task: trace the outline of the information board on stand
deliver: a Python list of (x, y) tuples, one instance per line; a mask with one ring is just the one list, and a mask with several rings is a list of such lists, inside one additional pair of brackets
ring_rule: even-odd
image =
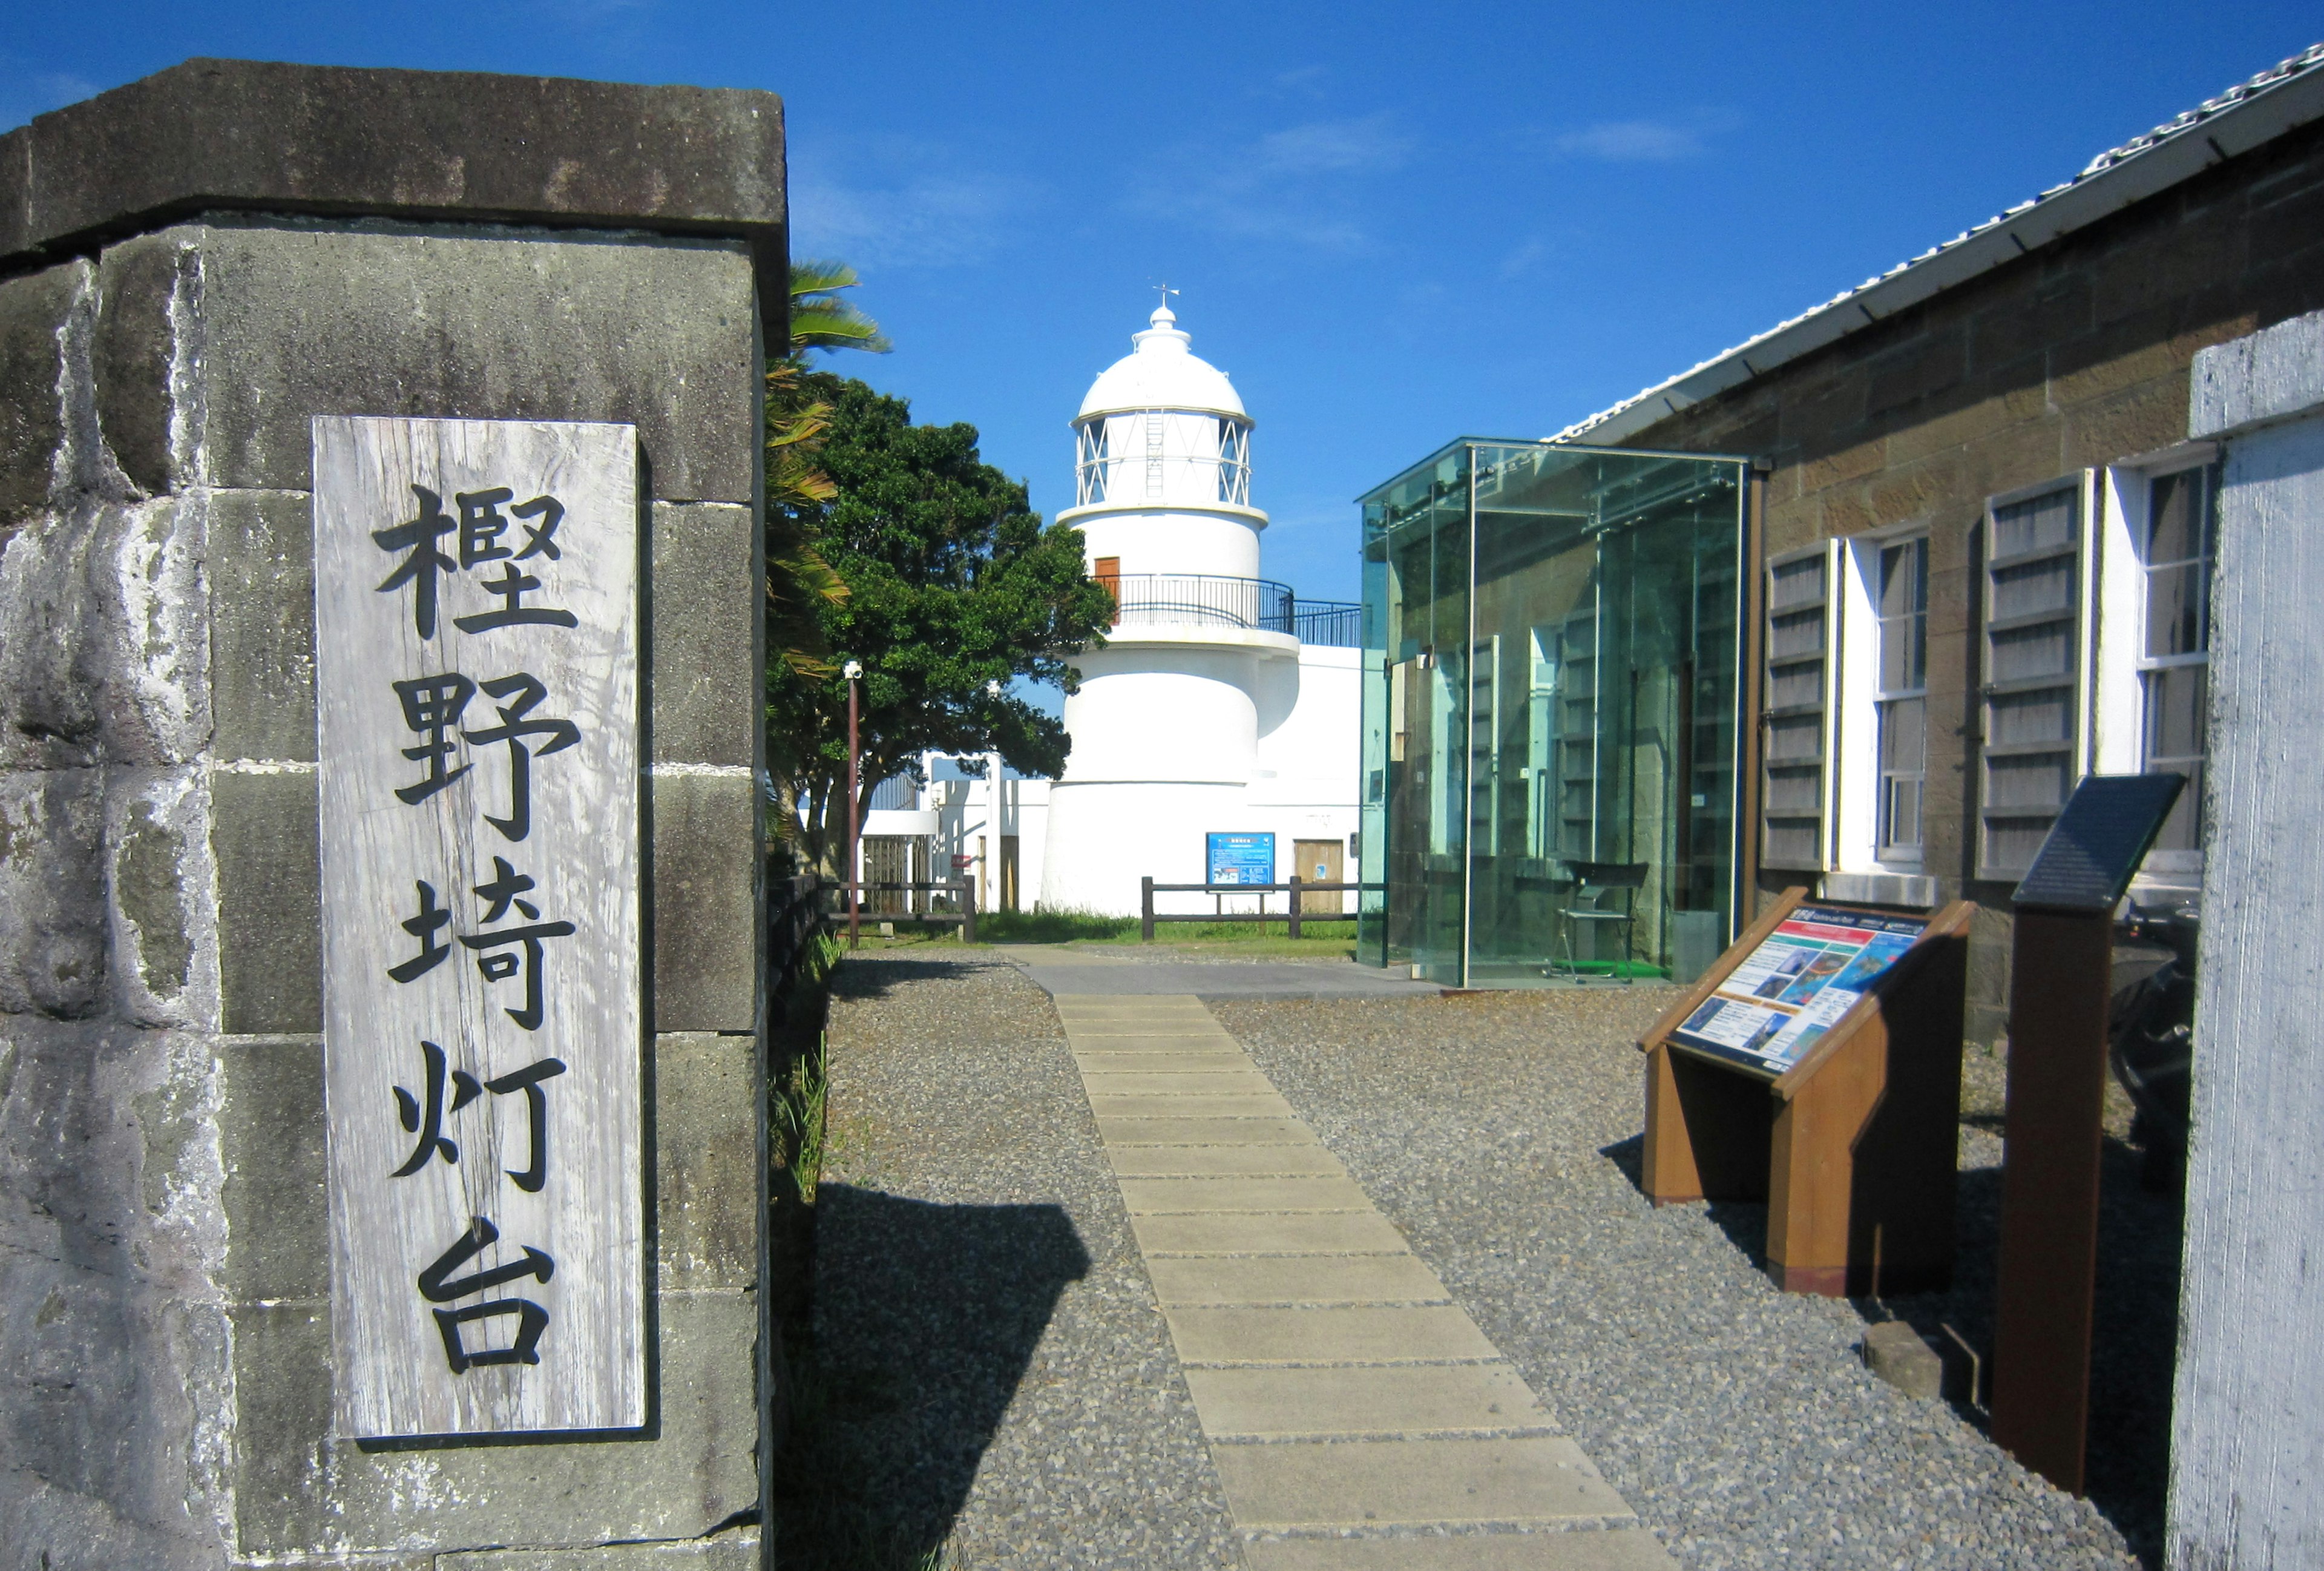
[(1276, 883), (1276, 836), (1272, 832), (1211, 833), (1206, 836), (1206, 883), (1214, 885), (1263, 885)]
[(1666, 1038), (1671, 1046), (1774, 1079), (1786, 1072), (1886, 975), (1928, 928), (1923, 919), (1804, 905), (1793, 910)]

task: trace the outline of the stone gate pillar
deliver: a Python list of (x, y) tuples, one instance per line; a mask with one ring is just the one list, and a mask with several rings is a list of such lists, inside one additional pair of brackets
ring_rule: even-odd
[[(47, 1568), (331, 1565), (435, 1571), (757, 1566), (763, 1405), (761, 1242), (760, 467), (761, 345), (782, 340), (787, 278), (781, 105), (765, 93), (196, 60), (0, 136), (0, 1566)], [(366, 1442), (337, 1424), (320, 947), (312, 421), (320, 415), (602, 423), (634, 428), (639, 460), (642, 1154), (646, 1423), (628, 1431)]]

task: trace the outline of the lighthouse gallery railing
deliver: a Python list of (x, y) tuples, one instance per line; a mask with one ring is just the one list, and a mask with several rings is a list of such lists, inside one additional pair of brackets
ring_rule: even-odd
[(1207, 575), (1129, 574), (1099, 576), (1117, 600), (1116, 626), (1176, 624), (1214, 625), (1288, 633), (1312, 644), (1354, 647), (1361, 642), (1361, 606), (1356, 603), (1300, 600), (1288, 586), (1271, 580)]

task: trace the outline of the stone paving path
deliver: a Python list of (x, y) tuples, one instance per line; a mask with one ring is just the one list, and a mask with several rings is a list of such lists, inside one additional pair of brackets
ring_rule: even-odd
[(1054, 998), (1252, 1571), (1402, 1571), (1411, 1568), (1653, 1571), (1674, 1564), (1572, 1440), (1556, 1433), (1531, 1390), (1196, 996), (1056, 991)]

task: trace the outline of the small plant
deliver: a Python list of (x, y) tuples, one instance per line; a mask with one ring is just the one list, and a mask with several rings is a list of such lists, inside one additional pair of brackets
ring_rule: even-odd
[(817, 1186), (829, 1152), (827, 1109), (827, 1033), (819, 1033), (814, 1050), (801, 1055), (775, 1095), (773, 1111), (779, 1144), (802, 1204), (814, 1205)]

